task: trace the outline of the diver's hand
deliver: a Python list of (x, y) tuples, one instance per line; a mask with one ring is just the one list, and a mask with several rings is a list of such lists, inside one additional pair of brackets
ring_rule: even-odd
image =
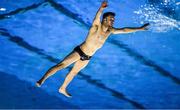
[(106, 8), (108, 5), (107, 1), (103, 1), (101, 5), (101, 8)]
[(149, 25), (151, 24), (147, 23), (140, 27), (141, 30), (148, 30), (149, 29)]

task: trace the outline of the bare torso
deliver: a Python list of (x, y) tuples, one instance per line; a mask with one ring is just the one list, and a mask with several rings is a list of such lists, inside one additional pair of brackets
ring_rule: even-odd
[(90, 56), (92, 56), (96, 51), (102, 47), (106, 40), (109, 36), (111, 34), (111, 30), (110, 29), (104, 32), (102, 29), (101, 25), (103, 24), (100, 24), (96, 26), (92, 26), (91, 29), (90, 29), (86, 39), (80, 46), (81, 50), (86, 54)]
[[(74, 49), (76, 50), (72, 52), (68, 55), (59, 63), (48, 70), (45, 74), (36, 84), (39, 88), (45, 80), (57, 72), (57, 71), (67, 67), (73, 63), (75, 63), (72, 69), (68, 74), (65, 79), (63, 85), (59, 88), (59, 92), (63, 94), (68, 97), (71, 97), (71, 95), (67, 93), (66, 88), (67, 86), (78, 72), (82, 70), (89, 62), (89, 58), (91, 57), (86, 56), (87, 55), (91, 56), (99, 49), (101, 48), (111, 33), (114, 34), (126, 33), (133, 32), (140, 30), (146, 30), (146, 28), (149, 24), (148, 23), (140, 27), (134, 28), (113, 28), (114, 18), (115, 14), (112, 12), (108, 12), (104, 14), (103, 13), (103, 18), (101, 22), (100, 18), (103, 10), (108, 6), (106, 1), (105, 1), (103, 2), (102, 2), (101, 6), (96, 14), (96, 15), (93, 21), (92, 26), (85, 40), (80, 46), (81, 49), (80, 51), (79, 48)], [(82, 54), (81, 50), (83, 51), (86, 55)], [(78, 49), (77, 52), (76, 49)]]

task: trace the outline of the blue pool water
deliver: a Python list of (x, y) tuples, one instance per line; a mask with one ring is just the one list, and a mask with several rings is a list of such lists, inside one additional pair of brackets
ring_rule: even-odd
[(0, 80), (0, 108), (92, 108), (109, 108), (116, 109), (127, 108), (136, 109), (147, 108), (145, 109), (159, 108), (180, 109), (180, 50), (180, 0), (109, 0), (109, 6), (105, 11), (112, 11), (116, 13), (115, 27), (131, 27), (140, 26), (148, 21), (151, 25), (148, 31), (117, 35), (111, 35), (105, 44), (93, 57), (88, 66), (79, 73), (68, 87), (68, 91), (74, 96), (69, 99), (58, 93), (58, 89), (63, 82), (66, 75), (72, 66), (62, 70), (47, 80), (41, 88), (36, 88), (35, 84), (49, 68), (63, 59), (77, 45), (84, 41), (96, 12), (102, 1), (88, 0), (29, 0), (27, 1), (17, 0), (16, 3), (12, 0), (1, 0), (0, 5), (0, 72), (1, 76)]

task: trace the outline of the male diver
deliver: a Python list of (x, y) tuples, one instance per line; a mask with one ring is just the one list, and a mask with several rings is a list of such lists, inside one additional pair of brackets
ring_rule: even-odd
[(43, 84), (45, 80), (57, 72), (57, 71), (67, 67), (73, 63), (75, 63), (73, 67), (66, 77), (63, 84), (62, 85), (59, 89), (59, 92), (68, 97), (72, 97), (71, 96), (66, 90), (66, 88), (68, 85), (72, 80), (78, 73), (80, 71), (88, 64), (91, 58), (95, 53), (97, 50), (101, 48), (110, 34), (116, 34), (129, 33), (139, 31), (147, 30), (147, 25), (148, 27), (149, 23), (145, 24), (144, 25), (140, 27), (126, 28), (114, 28), (113, 26), (115, 18), (115, 13), (111, 12), (107, 12), (103, 14), (102, 21), (100, 19), (101, 16), (103, 11), (108, 5), (106, 1), (103, 1), (98, 11), (97, 12), (91, 27), (87, 36), (87, 37), (83, 43), (76, 47), (75, 47), (73, 51), (68, 55), (60, 62), (56, 65), (50, 68), (45, 74), (39, 81), (37, 81), (36, 85), (39, 87)]

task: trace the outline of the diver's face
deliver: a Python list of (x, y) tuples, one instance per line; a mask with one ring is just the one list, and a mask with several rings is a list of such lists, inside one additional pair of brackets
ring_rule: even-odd
[(104, 19), (104, 24), (105, 22), (106, 26), (111, 27), (114, 25), (114, 20), (115, 20), (114, 16), (110, 16), (112, 15), (108, 16)]

